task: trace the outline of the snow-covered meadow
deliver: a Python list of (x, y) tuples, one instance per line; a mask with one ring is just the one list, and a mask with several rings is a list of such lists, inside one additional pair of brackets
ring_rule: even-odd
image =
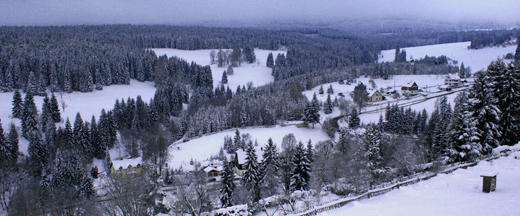
[[(249, 81), (253, 82), (254, 86), (261, 86), (274, 81), (274, 77), (271, 75), (272, 71), (271, 68), (266, 67), (266, 61), (269, 53), (273, 53), (274, 59), (278, 54), (282, 54), (286, 55), (286, 51), (274, 51), (270, 50), (254, 49), (258, 62), (250, 64), (243, 63), (241, 66), (234, 68), (234, 75), (228, 75), (228, 85), (231, 90), (235, 91), (238, 85), (246, 85)], [(194, 62), (200, 65), (210, 65), (213, 77), (213, 86), (215, 87), (219, 86), (222, 79), (223, 71), (227, 70), (227, 66), (220, 69), (216, 64), (210, 64), (210, 52), (213, 50), (184, 50), (165, 48), (158, 49), (152, 49), (156, 54), (157, 56), (166, 55), (169, 57), (177, 56), (189, 62)]]
[[(93, 114), (97, 118), (99, 118), (102, 109), (108, 110), (112, 109), (115, 103), (116, 99), (127, 99), (128, 97), (135, 98), (139, 95), (141, 95), (142, 99), (147, 102), (154, 96), (155, 91), (154, 82), (139, 82), (135, 80), (131, 80), (130, 85), (119, 85), (105, 86), (102, 91), (94, 90), (93, 92), (85, 93), (80, 92), (66, 93), (55, 93), (58, 100), (63, 121), (56, 126), (63, 126), (67, 118), (73, 123), (77, 113), (79, 112), (84, 120), (90, 121)], [(19, 128), (21, 123), (19, 119), (15, 119), (11, 118), (12, 101), (14, 92), (9, 92), (5, 93), (0, 93), (0, 118), (4, 131), (8, 132), (11, 121)], [(28, 141), (22, 138), (21, 137), (19, 150), (23, 153), (27, 154)], [(38, 96), (34, 96), (35, 102), (40, 114), (44, 97)], [(65, 111), (63, 111), (62, 100), (66, 105)], [(23, 98), (25, 98), (25, 93), (22, 93)]]
[[(175, 169), (182, 166), (184, 170), (193, 168), (189, 163), (192, 159), (200, 162), (210, 158), (213, 155), (218, 155), (220, 149), (224, 143), (224, 137), (229, 136), (233, 137), (235, 134), (235, 130), (228, 130), (223, 132), (207, 135), (185, 142), (179, 141), (170, 146), (169, 151), (169, 159), (167, 162), (169, 167)], [(293, 124), (284, 126), (264, 127), (239, 129), (241, 135), (247, 133), (251, 135), (251, 140), (258, 142), (257, 151), (257, 155), (261, 155), (260, 148), (266, 144), (268, 139), (272, 138), (274, 143), (277, 144), (279, 151), (281, 148), (281, 143), (284, 136), (290, 133), (293, 133), (296, 140), (301, 141), (306, 144), (310, 138), (314, 144), (320, 141), (324, 141), (329, 139), (325, 132), (322, 131), (320, 125), (315, 125), (315, 129), (303, 128), (298, 128)]]
[[(320, 213), (317, 215), (326, 216), (359, 215), (383, 215), (387, 216), (402, 215), (419, 215), (423, 216), (432, 215), (466, 215), (470, 216), (507, 215), (518, 215), (520, 208), (518, 204), (520, 200), (520, 185), (517, 183), (520, 178), (520, 152), (515, 152), (509, 156), (490, 161), (481, 161), (476, 166), (465, 169), (460, 169), (448, 174), (440, 174), (426, 181), (397, 189), (382, 195), (350, 203), (343, 207)], [(479, 175), (487, 175), (490, 173), (497, 174), (496, 191), (489, 193), (482, 193), (482, 177)]]
[[(463, 62), (466, 67), (470, 67), (473, 73), (486, 68), (490, 63), (490, 62), (499, 58), (503, 58), (508, 53), (515, 53), (516, 47), (512, 45), (504, 47), (488, 47), (476, 50), (467, 48), (470, 46), (471, 42), (460, 42), (458, 43), (451, 43), (423, 46), (402, 48), (407, 52), (407, 60), (424, 58), (426, 55), (431, 56), (439, 56), (444, 55), (453, 60), (457, 60), (459, 65)], [(381, 62), (385, 62), (394, 61), (395, 55), (395, 49), (387, 50), (382, 51), (378, 61)]]

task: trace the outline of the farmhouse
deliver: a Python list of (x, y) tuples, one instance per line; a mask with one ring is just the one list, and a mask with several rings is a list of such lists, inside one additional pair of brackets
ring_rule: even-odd
[(400, 89), (403, 91), (407, 91), (410, 92), (411, 95), (417, 95), (419, 91), (417, 90), (419, 89), (417, 84), (416, 83), (415, 81), (410, 87), (404, 86)]
[(381, 101), (385, 99), (383, 95), (377, 90), (376, 90), (373, 92), (369, 93), (368, 102), (377, 102)]
[(222, 166), (214, 165), (210, 166), (207, 167), (203, 169), (207, 174), (208, 181), (211, 182), (220, 181), (220, 174), (222, 170)]
[(462, 87), (463, 85), (461, 80), (459, 76), (454, 74), (448, 74), (447, 76), (446, 74), (444, 85), (449, 86), (453, 88)]
[(111, 173), (114, 178), (132, 178), (136, 177), (141, 176), (143, 175), (142, 160), (141, 156), (137, 158), (120, 160), (116, 160), (112, 161)]

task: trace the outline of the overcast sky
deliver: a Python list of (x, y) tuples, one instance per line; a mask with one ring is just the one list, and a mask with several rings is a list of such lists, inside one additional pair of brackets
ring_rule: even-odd
[(501, 23), (511, 23), (520, 21), (520, 0), (357, 0), (353, 1), (345, 0), (284, 0), (280, 1), (272, 0), (0, 0), (0, 25), (58, 25), (81, 24), (195, 24), (207, 22), (231, 21), (250, 22), (281, 20), (330, 21), (354, 18), (421, 18), (430, 20), (453, 21), (489, 21)]

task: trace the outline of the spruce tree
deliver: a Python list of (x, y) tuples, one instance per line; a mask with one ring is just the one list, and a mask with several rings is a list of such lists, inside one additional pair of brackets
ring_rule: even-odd
[(34, 177), (39, 178), (44, 174), (44, 170), (47, 167), (49, 158), (49, 150), (43, 142), (41, 133), (38, 131), (32, 131), (27, 135), (29, 140), (28, 151), (30, 168), (32, 173)]
[(291, 183), (291, 187), (292, 191), (297, 190), (309, 190), (309, 184), (311, 168), (310, 163), (307, 157), (306, 158), (306, 153), (305, 148), (302, 142), (299, 142), (295, 150), (294, 155), (292, 161), (293, 171), (292, 169)]
[(56, 122), (56, 123), (61, 121), (61, 113), (60, 111), (58, 102), (56, 97), (54, 93), (53, 93), (50, 100), (50, 113), (51, 111), (53, 121)]
[(224, 207), (228, 207), (233, 205), (232, 198), (233, 193), (236, 186), (235, 187), (234, 180), (234, 173), (232, 164), (224, 157), (223, 166), (224, 164), (223, 170), (221, 173), (221, 179), (222, 187), (220, 190), (220, 200), (223, 208)]
[(320, 119), (320, 115), (318, 112), (317, 106), (313, 105), (312, 103), (308, 103), (306, 107), (304, 109), (304, 114), (303, 119), (304, 123), (308, 124), (312, 124), (314, 129), (314, 124), (319, 123)]
[(328, 96), (327, 94), (327, 98), (326, 101), (324, 105), (324, 112), (325, 114), (329, 114), (332, 113), (333, 109), (333, 104), (330, 97), (330, 93)]
[(321, 85), (318, 93), (321, 95), (322, 94), (324, 94), (324, 90), (322, 85)]
[(223, 84), (227, 84), (228, 82), (228, 80), (226, 71), (224, 71), (222, 76), (222, 80), (221, 83)]
[(22, 134), (24, 138), (28, 139), (28, 134), (32, 132), (33, 131), (38, 131), (38, 114), (36, 106), (34, 102), (34, 98), (30, 92), (27, 92), (24, 102), (22, 119)]
[(481, 72), (476, 74), (476, 76), (473, 87), (470, 90), (469, 98), (470, 102), (470, 111), (472, 112), (472, 116), (476, 122), (476, 127), (480, 132), (480, 140), (484, 154), (490, 153), (493, 148), (499, 146), (499, 140), (501, 136), (499, 121), (501, 113), (497, 106), (497, 99), (493, 95), (492, 89), (488, 87), (489, 83), (487, 81), (485, 72)]
[(1, 122), (0, 123), (0, 166), (6, 166), (9, 160), (10, 162), (11, 154), (10, 147), (9, 143), (6, 138), (4, 132)]
[(516, 62), (520, 61), (520, 43), (518, 43), (516, 51), (515, 50), (514, 61)]
[(461, 63), (459, 71), (459, 76), (461, 79), (466, 78), (466, 68), (464, 67), (464, 63)]
[(34, 72), (31, 71), (29, 74), (28, 83), (26, 88), (26, 92), (29, 93), (31, 93), (33, 95), (38, 95), (38, 80)]
[(280, 178), (278, 176), (280, 165), (278, 161), (278, 152), (276, 144), (275, 145), (273, 141), (270, 137), (266, 144), (263, 148), (264, 149), (262, 162), (261, 163), (261, 168), (263, 176), (262, 177), (262, 190), (266, 196), (271, 196), (276, 194), (278, 190), (280, 182)]
[(310, 164), (314, 162), (314, 150), (313, 145), (311, 139), (309, 139), (308, 143), (307, 141), (306, 153), (306, 157)]
[(386, 171), (385, 171), (383, 163), (383, 159), (381, 149), (381, 143), (382, 139), (379, 130), (371, 126), (366, 129), (364, 136), (365, 136), (364, 140), (365, 144), (365, 152), (364, 156), (367, 161), (367, 165), (366, 165), (370, 172), (373, 180), (379, 180)]
[(261, 180), (261, 171), (257, 159), (256, 151), (254, 147), (252, 142), (249, 142), (247, 146), (246, 152), (246, 156), (244, 164), (245, 171), (242, 180), (244, 184), (250, 192), (251, 196), (253, 202), (257, 202), (260, 198), (260, 191), (259, 184)]
[(8, 159), (12, 162), (10, 163), (15, 163), (17, 162), (19, 153), (18, 154), (19, 148), (19, 143), (18, 134), (16, 130), (16, 127), (13, 122), (12, 124), (11, 122), (10, 129), (7, 139), (8, 145), (8, 150), (10, 151)]
[(353, 108), (351, 112), (350, 111), (349, 120), (349, 128), (354, 129), (358, 128), (360, 124), (360, 119), (356, 108)]
[(514, 145), (520, 141), (520, 67), (517, 65), (509, 64), (504, 72), (501, 76), (503, 78), (497, 80), (497, 85), (498, 91), (496, 91), (497, 98), (498, 104), (497, 102), (498, 107), (501, 112), (499, 124), (501, 128), (502, 132), (501, 145)]
[(16, 89), (13, 95), (13, 99), (12, 103), (13, 107), (12, 108), (12, 114), (13, 118), (17, 118), (21, 119), (23, 116), (23, 104), (24, 104), (20, 91), (17, 89)]
[(331, 95), (329, 94), (334, 94), (334, 91), (332, 86), (331, 84), (327, 90), (327, 94), (328, 94)]
[(270, 54), (269, 52), (266, 63), (266, 67), (271, 68), (275, 67), (274, 66), (274, 60), (272, 52)]

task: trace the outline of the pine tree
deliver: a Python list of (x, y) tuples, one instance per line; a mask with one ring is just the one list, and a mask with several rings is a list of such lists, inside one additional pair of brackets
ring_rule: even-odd
[(34, 102), (34, 98), (30, 92), (27, 92), (24, 102), (22, 120), (22, 134), (24, 138), (28, 139), (28, 134), (32, 132), (33, 131), (38, 131), (38, 114), (36, 106)]
[(246, 157), (244, 165), (245, 170), (242, 180), (244, 184), (250, 190), (251, 196), (253, 202), (257, 202), (260, 198), (260, 193), (259, 182), (260, 184), (262, 174), (259, 166), (255, 149), (252, 142), (249, 142), (246, 151)]
[(31, 93), (33, 95), (38, 95), (38, 80), (34, 72), (31, 71), (29, 74), (28, 83), (26, 88), (26, 92), (29, 93)]
[(37, 88), (37, 95), (41, 96), (45, 96), (47, 95), (45, 87), (45, 83), (43, 75), (41, 75), (40, 74), (39, 79), (37, 83), (36, 90)]
[(349, 122), (349, 128), (354, 129), (358, 128), (360, 124), (360, 119), (358, 114), (357, 109), (353, 108), (351, 112), (350, 111)]
[(269, 52), (266, 63), (266, 67), (271, 68), (275, 67), (274, 66), (274, 60), (272, 52), (270, 54)]
[(223, 166), (224, 164), (223, 171), (222, 173), (221, 171), (222, 187), (220, 190), (220, 195), (221, 193), (220, 200), (223, 208), (224, 207), (228, 207), (233, 205), (232, 201), (232, 197), (235, 187), (236, 187), (233, 180), (234, 180), (234, 173), (232, 164), (224, 157)]
[(371, 126), (366, 129), (365, 134), (365, 152), (364, 156), (367, 161), (367, 167), (372, 175), (372, 179), (376, 181), (379, 180), (386, 171), (385, 171), (383, 163), (383, 159), (381, 149), (381, 136), (379, 131)]
[(319, 93), (320, 95), (325, 93), (324, 92), (323, 86), (320, 86)]
[(306, 153), (305, 148), (302, 142), (299, 142), (296, 148), (292, 161), (293, 171), (292, 169), (291, 184), (291, 188), (294, 192), (294, 190), (308, 190), (309, 188), (310, 173), (311, 171), (310, 163), (307, 157), (306, 158)]
[(313, 129), (315, 123), (319, 123), (320, 119), (320, 114), (317, 112), (319, 111), (316, 107), (316, 106), (311, 103), (308, 103), (304, 110), (304, 114), (303, 119), (304, 123), (313, 125)]
[(50, 75), (50, 88), (51, 92), (55, 92), (58, 91), (59, 88), (57, 87), (59, 86), (58, 79), (58, 75), (56, 69), (56, 65), (51, 63), (49, 71)]
[(449, 153), (450, 158), (452, 162), (465, 161), (472, 161), (478, 159), (482, 153), (482, 148), (479, 142), (479, 138), (480, 134), (476, 128), (476, 123), (469, 110), (469, 103), (467, 94), (465, 92), (461, 92), (455, 99), (455, 106), (448, 131), (449, 135), (448, 136), (450, 148)]
[(229, 76), (234, 75), (234, 70), (232, 66), (230, 64), (227, 68), (226, 73), (226, 75), (231, 75)]
[(12, 104), (13, 105), (12, 110), (12, 114), (13, 118), (20, 118), (20, 120), (23, 116), (23, 105), (24, 103), (21, 95), (19, 90), (18, 89), (14, 91)]
[(313, 145), (311, 139), (309, 139), (309, 141), (307, 143), (306, 153), (306, 157), (309, 162), (309, 163), (313, 163), (314, 161), (314, 150)]
[(57, 99), (53, 93), (50, 100), (50, 113), (51, 111), (53, 121), (57, 123), (61, 121), (61, 113), (59, 107), (59, 105)]
[(222, 76), (222, 80), (221, 83), (223, 84), (227, 84), (228, 83), (228, 79), (227, 76), (226, 71), (224, 71)]
[(264, 149), (262, 162), (261, 165), (261, 169), (263, 174), (262, 179), (262, 191), (264, 191), (267, 196), (271, 196), (276, 194), (278, 190), (280, 182), (278, 175), (280, 165), (278, 161), (278, 153), (276, 144), (274, 144), (273, 139), (269, 138), (266, 145), (262, 148)]

